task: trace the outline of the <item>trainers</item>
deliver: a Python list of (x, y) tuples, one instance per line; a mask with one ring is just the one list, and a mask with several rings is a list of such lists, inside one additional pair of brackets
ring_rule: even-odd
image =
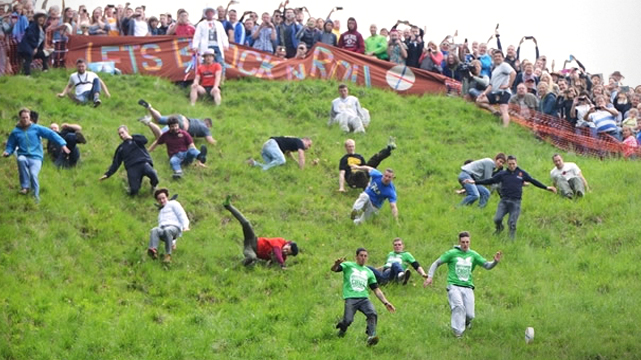
[(94, 97), (93, 106), (95, 107), (99, 107), (97, 106), (101, 105), (101, 101), (98, 96)]
[(504, 227), (501, 223), (500, 225), (497, 225), (493, 234), (494, 235), (499, 235), (504, 229)]
[(142, 106), (147, 109), (148, 109), (152, 106), (149, 103), (142, 99), (141, 98), (138, 102), (138, 104)]
[(139, 121), (145, 125), (149, 125), (151, 121), (151, 116), (147, 115), (144, 116), (139, 118), (138, 117), (138, 122)]
[(173, 240), (172, 243), (172, 251), (176, 250), (176, 240)]
[(340, 329), (337, 334), (337, 335), (339, 338), (343, 338), (345, 336), (346, 332), (345, 330), (341, 329)]
[(395, 142), (395, 137), (391, 136), (390, 136), (388, 140), (388, 144), (387, 145), (390, 150), (396, 149), (397, 146)]
[(181, 179), (183, 175), (183, 172), (181, 171), (177, 171), (173, 173), (172, 177), (175, 179)]
[(85, 144), (87, 143), (86, 139), (82, 133), (83, 132), (77, 131), (75, 133), (76, 138), (76, 142), (80, 144)]
[(249, 166), (255, 166), (256, 164), (256, 163), (254, 159), (250, 157), (250, 158), (247, 159), (246, 162)]
[(23, 195), (24, 195), (28, 194), (29, 190), (29, 188), (23, 188), (18, 192)]
[(195, 158), (203, 164), (207, 163), (206, 162), (207, 148), (205, 145), (201, 145), (200, 150), (200, 154)]
[(171, 263), (171, 255), (169, 254), (165, 254), (162, 261), (163, 263), (167, 264)]
[(404, 275), (402, 285), (406, 285), (408, 283), (411, 273), (411, 272), (408, 268), (404, 273)]
[(379, 341), (379, 337), (375, 335), (373, 336), (369, 336), (367, 339), (367, 344), (368, 346), (372, 346), (376, 345)]
[(359, 214), (359, 210), (355, 209), (354, 208), (351, 212), (350, 217), (351, 220), (355, 220), (358, 216)]
[(154, 260), (156, 260), (158, 256), (157, 255), (157, 250), (154, 248), (149, 248), (147, 252), (148, 255)]
[(231, 195), (227, 195), (227, 196), (223, 203), (223, 206), (226, 207), (231, 205)]

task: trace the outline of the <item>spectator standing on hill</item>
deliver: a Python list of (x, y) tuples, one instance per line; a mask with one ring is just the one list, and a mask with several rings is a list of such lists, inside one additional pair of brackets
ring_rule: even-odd
[(224, 52), (229, 46), (228, 36), (222, 23), (214, 19), (216, 12), (213, 7), (206, 7), (203, 11), (205, 18), (197, 26), (192, 41), (192, 47), (194, 51), (203, 55), (207, 49), (213, 49), (215, 54), (215, 62), (219, 64), (224, 68)]
[(70, 152), (66, 145), (65, 140), (52, 130), (37, 124), (32, 123), (30, 116), (31, 112), (28, 108), (22, 108), (19, 113), (20, 120), (9, 136), (5, 150), (1, 156), (8, 157), (17, 151), (17, 159), (20, 183), (21, 187), (20, 194), (26, 195), (31, 188), (37, 203), (40, 201), (39, 192), (40, 187), (39, 182), (39, 173), (42, 167), (43, 155), (43, 148), (41, 139), (45, 138), (58, 144), (64, 153), (69, 154)]
[(146, 20), (143, 8), (141, 7), (137, 7), (129, 22), (129, 27), (128, 31), (129, 31), (128, 35), (133, 36), (140, 37), (149, 36), (149, 25)]
[[(282, 165), (286, 163), (285, 155), (288, 154), (295, 160), (297, 160), (300, 169), (303, 170), (305, 163), (305, 150), (309, 149), (312, 145), (312, 140), (307, 137), (300, 138), (279, 136), (281, 137), (272, 137), (264, 143), (261, 153), (264, 163), (261, 163), (251, 158), (246, 161), (251, 166), (261, 167), (264, 171), (276, 166)], [(298, 152), (298, 159), (294, 158), (293, 152)]]
[(319, 39), (321, 35), (320, 31), (316, 27), (316, 22), (314, 18), (309, 18), (307, 21), (306, 26), (303, 27), (297, 32), (296, 37), (299, 41), (299, 44), (302, 43), (306, 44), (307, 49), (311, 49)]
[(333, 46), (337, 46), (338, 41), (337, 39), (337, 35), (333, 33), (333, 21), (328, 19), (324, 24), (322, 33), (319, 41), (324, 44)]
[[(56, 96), (62, 98), (68, 95), (73, 100), (79, 103), (93, 102), (94, 107), (99, 106), (102, 102), (100, 99), (100, 94), (103, 90), (107, 97), (110, 97), (108, 89), (103, 81), (93, 72), (87, 70), (87, 64), (84, 59), (81, 58), (76, 60), (76, 69), (78, 70), (70, 75), (69, 81), (63, 91)], [(74, 90), (74, 94), (70, 93), (73, 88)]]
[(256, 49), (270, 53), (274, 53), (274, 48), (273, 44), (277, 38), (276, 29), (274, 23), (270, 21), (270, 17), (268, 13), (262, 13), (262, 21), (257, 31), (252, 32), (253, 43), (252, 47)]
[(374, 23), (370, 27), (371, 36), (365, 40), (365, 55), (373, 56), (381, 60), (388, 60), (389, 58), (387, 51), (387, 41), (386, 37), (377, 34), (377, 27)]
[(597, 96), (595, 100), (596, 106), (591, 106), (590, 108), (584, 116), (584, 120), (594, 124), (594, 128), (597, 134), (600, 133), (610, 135), (621, 141), (621, 130), (617, 125), (616, 118), (619, 113), (612, 104), (608, 104), (604, 96)]
[(552, 159), (555, 166), (550, 172), (550, 174), (553, 184), (558, 190), (559, 195), (571, 199), (575, 197), (583, 197), (586, 191), (589, 187), (587, 182), (580, 169), (575, 163), (568, 162), (564, 162), (560, 154), (554, 154)]
[[(487, 43), (480, 43), (478, 46), (478, 55), (477, 59), (481, 62), (482, 67), (481, 74), (492, 78), (492, 70), (493, 62), (492, 64), (493, 57), (487, 51)], [(498, 66), (497, 63), (493, 65)]]
[(189, 22), (189, 16), (188, 12), (183, 9), (178, 11), (178, 16), (177, 20), (174, 24), (170, 25), (167, 31), (167, 35), (175, 35), (183, 37), (191, 37), (195, 34), (196, 28)]
[(45, 31), (44, 26), (47, 15), (43, 10), (38, 10), (34, 15), (18, 45), (18, 54), (23, 64), (23, 73), (28, 76), (31, 74), (31, 64), (34, 58), (42, 59), (43, 71), (48, 71), (48, 66), (49, 56), (44, 53), (45, 37)]
[(516, 226), (521, 208), (522, 190), (524, 182), (528, 182), (539, 188), (547, 190), (556, 194), (556, 189), (552, 186), (547, 186), (532, 177), (525, 171), (517, 167), (517, 158), (511, 155), (507, 157), (507, 169), (501, 171), (489, 179), (475, 181), (470, 179), (464, 181), (474, 184), (485, 185), (501, 183), (501, 188), (500, 192), (501, 196), (494, 219), (496, 229), (495, 235), (500, 234), (504, 230), (503, 221), (504, 216), (509, 214), (509, 218), (508, 222), (510, 238), (514, 239), (516, 235)]
[(282, 270), (287, 268), (285, 262), (288, 255), (297, 256), (299, 250), (296, 242), (290, 241), (283, 238), (271, 238), (257, 237), (249, 221), (231, 203), (231, 196), (227, 196), (226, 200), (223, 202), (223, 206), (238, 220), (242, 227), (244, 239), (244, 248), (243, 253), (245, 257), (243, 261), (243, 266), (248, 266), (252, 265), (259, 259), (278, 263)]
[(151, 152), (159, 145), (166, 144), (169, 158), (170, 164), (174, 173), (173, 175), (174, 179), (180, 179), (183, 175), (181, 165), (189, 165), (195, 158), (197, 161), (195, 165), (205, 167), (207, 149), (205, 145), (201, 146), (200, 151), (196, 149), (192, 138), (189, 133), (179, 128), (179, 121), (175, 118), (168, 119), (169, 131), (164, 133), (151, 144), (148, 151)]
[(406, 285), (412, 272), (408, 269), (410, 264), (423, 278), (427, 278), (427, 274), (420, 265), (418, 261), (412, 256), (412, 254), (404, 250), (404, 244), (401, 238), (398, 237), (393, 240), (393, 251), (388, 254), (386, 262), (383, 266), (376, 268), (368, 266), (372, 271), (376, 277), (377, 282), (382, 286), (390, 282), (402, 282), (403, 285)]
[(509, 126), (510, 118), (508, 111), (508, 103), (511, 96), (511, 88), (515, 78), (516, 73), (512, 67), (503, 61), (503, 53), (499, 50), (495, 50), (493, 54), (493, 58), (495, 66), (491, 76), (489, 85), (477, 99), (477, 102), (483, 106), (486, 104), (499, 104), (500, 114), (502, 118), (504, 127)]
[(64, 123), (60, 125), (56, 123), (51, 123), (50, 128), (66, 141), (69, 152), (68, 154), (63, 151), (61, 146), (55, 141), (47, 141), (47, 150), (57, 167), (62, 167), (67, 168), (76, 166), (80, 158), (80, 152), (76, 144), (83, 144), (87, 142), (81, 132), (82, 128), (79, 124), (70, 124)]
[(118, 134), (122, 142), (117, 148), (114, 154), (111, 166), (99, 180), (102, 181), (113, 175), (118, 169), (123, 161), (127, 174), (129, 189), (129, 195), (136, 195), (140, 190), (143, 177), (149, 177), (152, 191), (153, 193), (159, 182), (157, 172), (154, 170), (152, 158), (145, 147), (148, 141), (146, 137), (138, 134), (130, 135), (127, 126), (122, 125), (118, 127)]
[(332, 105), (330, 113), (330, 119), (327, 125), (331, 125), (334, 123), (338, 123), (340, 128), (345, 132), (364, 133), (370, 122), (370, 115), (368, 110), (361, 107), (359, 100), (354, 96), (350, 96), (348, 88), (346, 84), (339, 84), (338, 91), (340, 96), (332, 101)]
[(365, 44), (362, 36), (357, 30), (357, 24), (356, 20), (352, 16), (348, 20), (348, 30), (341, 35), (338, 43), (338, 47), (346, 50), (362, 54), (366, 53), (365, 52)]
[(539, 99), (539, 112), (548, 115), (556, 117), (559, 115), (556, 109), (556, 96), (554, 92), (550, 90), (549, 84), (545, 82), (541, 82), (537, 87), (537, 91)]
[(499, 251), (495, 254), (492, 262), (489, 262), (474, 250), (470, 249), (471, 238), (469, 232), (463, 231), (458, 234), (459, 244), (452, 249), (446, 252), (432, 264), (428, 272), (427, 278), (424, 282), (424, 287), (432, 284), (435, 272), (440, 265), (447, 264), (448, 268), (447, 285), (448, 300), (451, 310), (451, 327), (453, 332), (456, 337), (462, 337), (465, 330), (471, 328), (471, 324), (475, 316), (475, 306), (474, 285), (472, 273), (476, 266), (481, 266), (487, 270), (492, 270), (500, 261), (503, 254)]
[(364, 165), (351, 165), (351, 171), (367, 171), (370, 178), (370, 182), (366, 189), (359, 195), (352, 208), (351, 218), (356, 225), (361, 224), (377, 212), (381, 207), (386, 199), (389, 201), (392, 214), (396, 221), (398, 221), (397, 195), (393, 182), (394, 174), (393, 170), (389, 168), (385, 170), (384, 174), (370, 166)]
[(182, 206), (178, 201), (169, 199), (169, 192), (165, 187), (154, 191), (154, 196), (157, 201), (159, 206), (158, 223), (158, 227), (154, 227), (150, 233), (150, 239), (147, 253), (154, 261), (158, 256), (158, 246), (161, 240), (165, 243), (165, 254), (163, 258), (163, 263), (170, 263), (172, 251), (175, 249), (177, 238), (181, 236), (184, 231), (189, 231), (190, 222), (185, 211)]
[(400, 39), (398, 30), (391, 30), (390, 33), (390, 39), (387, 45), (387, 52), (390, 62), (402, 65), (405, 65), (406, 60), (407, 56), (407, 45)]
[(361, 155), (355, 152), (355, 141), (351, 139), (347, 139), (344, 144), (346, 153), (341, 159), (339, 163), (339, 192), (345, 192), (345, 182), (352, 188), (357, 188), (365, 190), (370, 180), (368, 171), (352, 171), (351, 165), (366, 165), (376, 169), (380, 163), (391, 155), (391, 153), (396, 147), (393, 137), (390, 137), (388, 145), (380, 151), (372, 156), (366, 163), (365, 160)]
[(368, 256), (367, 250), (359, 247), (356, 251), (356, 262), (346, 262), (344, 257), (336, 260), (331, 268), (332, 272), (343, 272), (343, 297), (345, 301), (344, 306), (344, 314), (342, 319), (335, 327), (339, 329), (338, 336), (343, 338), (347, 330), (353, 321), (356, 310), (361, 312), (367, 317), (367, 323), (366, 334), (368, 335), (367, 342), (368, 346), (372, 346), (378, 344), (379, 338), (376, 333), (377, 319), (377, 312), (368, 297), (367, 287), (369, 287), (390, 313), (394, 313), (396, 309), (386, 298), (384, 294), (379, 287), (374, 274), (369, 268), (365, 266)]
[(424, 50), (423, 31), (416, 26), (412, 26), (410, 36), (406, 41), (407, 49), (407, 54), (406, 65), (411, 67), (418, 68), (420, 64), (420, 59), (423, 54)]
[(295, 57), (299, 41), (295, 35), (301, 30), (302, 26), (296, 23), (295, 18), (294, 10), (290, 8), (285, 10), (285, 19), (282, 23), (278, 25), (277, 30), (277, 37), (279, 46), (284, 47), (286, 55), (284, 56), (287, 58), (291, 58)]
[(462, 166), (458, 179), (459, 183), (465, 188), (466, 196), (458, 206), (471, 205), (480, 198), (479, 207), (483, 208), (486, 206), (490, 196), (490, 190), (481, 185), (468, 183), (465, 181), (469, 179), (477, 180), (488, 179), (492, 177), (496, 170), (501, 170), (506, 160), (506, 157), (504, 153), (498, 153), (494, 159), (486, 158), (479, 160), (473, 161)]
[(204, 59), (204, 63), (198, 66), (194, 80), (194, 81), (191, 87), (190, 100), (192, 106), (194, 106), (197, 100), (199, 95), (204, 95), (208, 94), (212, 96), (216, 105), (219, 106), (221, 103), (221, 96), (220, 85), (222, 74), (222, 68), (220, 64), (214, 62), (215, 52), (213, 49), (206, 49), (203, 55)]
[(211, 129), (213, 125), (211, 118), (206, 118), (202, 120), (193, 118), (188, 118), (180, 114), (173, 114), (168, 116), (164, 116), (149, 103), (142, 99), (137, 102), (145, 108), (146, 108), (151, 116), (146, 116), (139, 119), (140, 122), (146, 125), (150, 128), (156, 139), (160, 137), (162, 134), (170, 129), (166, 126), (162, 129), (156, 124), (167, 125), (170, 118), (174, 117), (178, 120), (180, 129), (187, 131), (192, 138), (205, 138), (208, 143), (215, 145), (216, 141), (211, 134)]

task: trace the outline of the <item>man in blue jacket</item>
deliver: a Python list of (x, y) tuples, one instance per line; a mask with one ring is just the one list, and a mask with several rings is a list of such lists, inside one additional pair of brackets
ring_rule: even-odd
[(504, 228), (502, 221), (505, 215), (509, 214), (508, 224), (509, 226), (509, 236), (513, 239), (515, 238), (516, 226), (517, 221), (520, 214), (523, 182), (528, 182), (537, 187), (543, 189), (556, 193), (556, 188), (552, 186), (547, 186), (532, 177), (525, 171), (517, 167), (517, 160), (515, 156), (511, 155), (507, 157), (507, 169), (501, 171), (489, 179), (475, 181), (471, 179), (464, 180), (463, 183), (470, 183), (480, 185), (485, 185), (501, 183), (501, 199), (498, 205), (494, 220), (496, 228), (495, 234), (502, 232)]
[(37, 203), (39, 201), (39, 183), (38, 176), (42, 165), (43, 155), (43, 148), (41, 140), (43, 137), (58, 144), (65, 153), (69, 155), (70, 151), (66, 146), (65, 140), (52, 130), (48, 128), (32, 123), (30, 117), (31, 110), (24, 108), (19, 111), (20, 120), (9, 136), (3, 157), (8, 157), (17, 151), (17, 158), (21, 188), (20, 193), (26, 195), (31, 187)]

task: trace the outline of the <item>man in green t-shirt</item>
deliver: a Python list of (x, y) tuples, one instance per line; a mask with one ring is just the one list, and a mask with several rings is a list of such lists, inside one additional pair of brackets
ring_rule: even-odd
[(376, 345), (380, 339), (376, 336), (377, 314), (373, 304), (369, 301), (367, 287), (369, 286), (374, 292), (377, 297), (391, 313), (395, 312), (395, 308), (385, 297), (379, 287), (375, 277), (371, 270), (365, 266), (368, 256), (367, 250), (359, 247), (356, 251), (356, 262), (345, 262), (345, 258), (338, 258), (330, 269), (335, 272), (343, 272), (343, 297), (345, 300), (343, 319), (336, 326), (339, 330), (338, 336), (343, 337), (347, 329), (353, 321), (356, 310), (362, 312), (367, 318), (367, 325), (366, 332), (368, 336), (367, 341), (368, 346)]
[(383, 266), (376, 268), (368, 266), (372, 271), (376, 277), (377, 282), (381, 285), (384, 285), (391, 281), (402, 282), (403, 285), (406, 285), (410, 277), (409, 264), (424, 278), (427, 278), (427, 274), (420, 265), (410, 253), (404, 250), (404, 245), (401, 238), (398, 237), (393, 240), (393, 246), (394, 250), (388, 254), (386, 262)]
[(472, 272), (478, 264), (488, 270), (496, 266), (501, 258), (502, 254), (499, 250), (494, 256), (494, 261), (489, 262), (476, 252), (470, 249), (470, 235), (468, 231), (459, 232), (459, 245), (446, 252), (432, 264), (428, 272), (427, 278), (424, 282), (424, 287), (432, 284), (434, 274), (438, 266), (444, 264), (448, 264), (448, 274), (447, 283), (448, 299), (451, 309), (451, 327), (456, 337), (461, 337), (466, 328), (471, 327), (471, 322), (474, 318), (474, 288)]
[(386, 37), (381, 35), (377, 34), (377, 27), (374, 23), (370, 27), (371, 36), (365, 40), (365, 55), (374, 56), (381, 60), (388, 60), (389, 58), (387, 51), (387, 41)]

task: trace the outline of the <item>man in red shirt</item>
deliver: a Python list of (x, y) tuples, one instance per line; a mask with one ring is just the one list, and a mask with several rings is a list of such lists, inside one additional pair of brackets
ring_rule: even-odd
[(288, 255), (296, 256), (298, 253), (298, 247), (296, 243), (292, 241), (288, 241), (283, 238), (268, 238), (256, 237), (252, 227), (248, 220), (231, 204), (231, 196), (227, 196), (226, 200), (224, 201), (223, 205), (240, 223), (242, 227), (244, 236), (244, 254), (245, 258), (243, 262), (244, 266), (249, 266), (255, 263), (257, 259), (272, 261), (278, 262), (282, 269), (286, 269), (285, 261)]
[(189, 165), (195, 158), (197, 161), (196, 166), (205, 167), (207, 149), (205, 145), (201, 146), (200, 151), (197, 150), (189, 133), (179, 128), (178, 119), (174, 117), (168, 120), (169, 130), (156, 139), (148, 149), (150, 153), (159, 145), (167, 144), (167, 152), (170, 159), (170, 164), (174, 172), (173, 177), (177, 179), (181, 178), (183, 173), (181, 167), (182, 164)]
[(193, 84), (191, 88), (190, 98), (192, 107), (195, 104), (199, 95), (211, 94), (217, 106), (221, 104), (221, 94), (219, 86), (220, 84), (222, 73), (222, 66), (218, 63), (214, 62), (215, 54), (214, 49), (206, 49), (203, 55), (204, 59), (204, 63), (198, 66)]

